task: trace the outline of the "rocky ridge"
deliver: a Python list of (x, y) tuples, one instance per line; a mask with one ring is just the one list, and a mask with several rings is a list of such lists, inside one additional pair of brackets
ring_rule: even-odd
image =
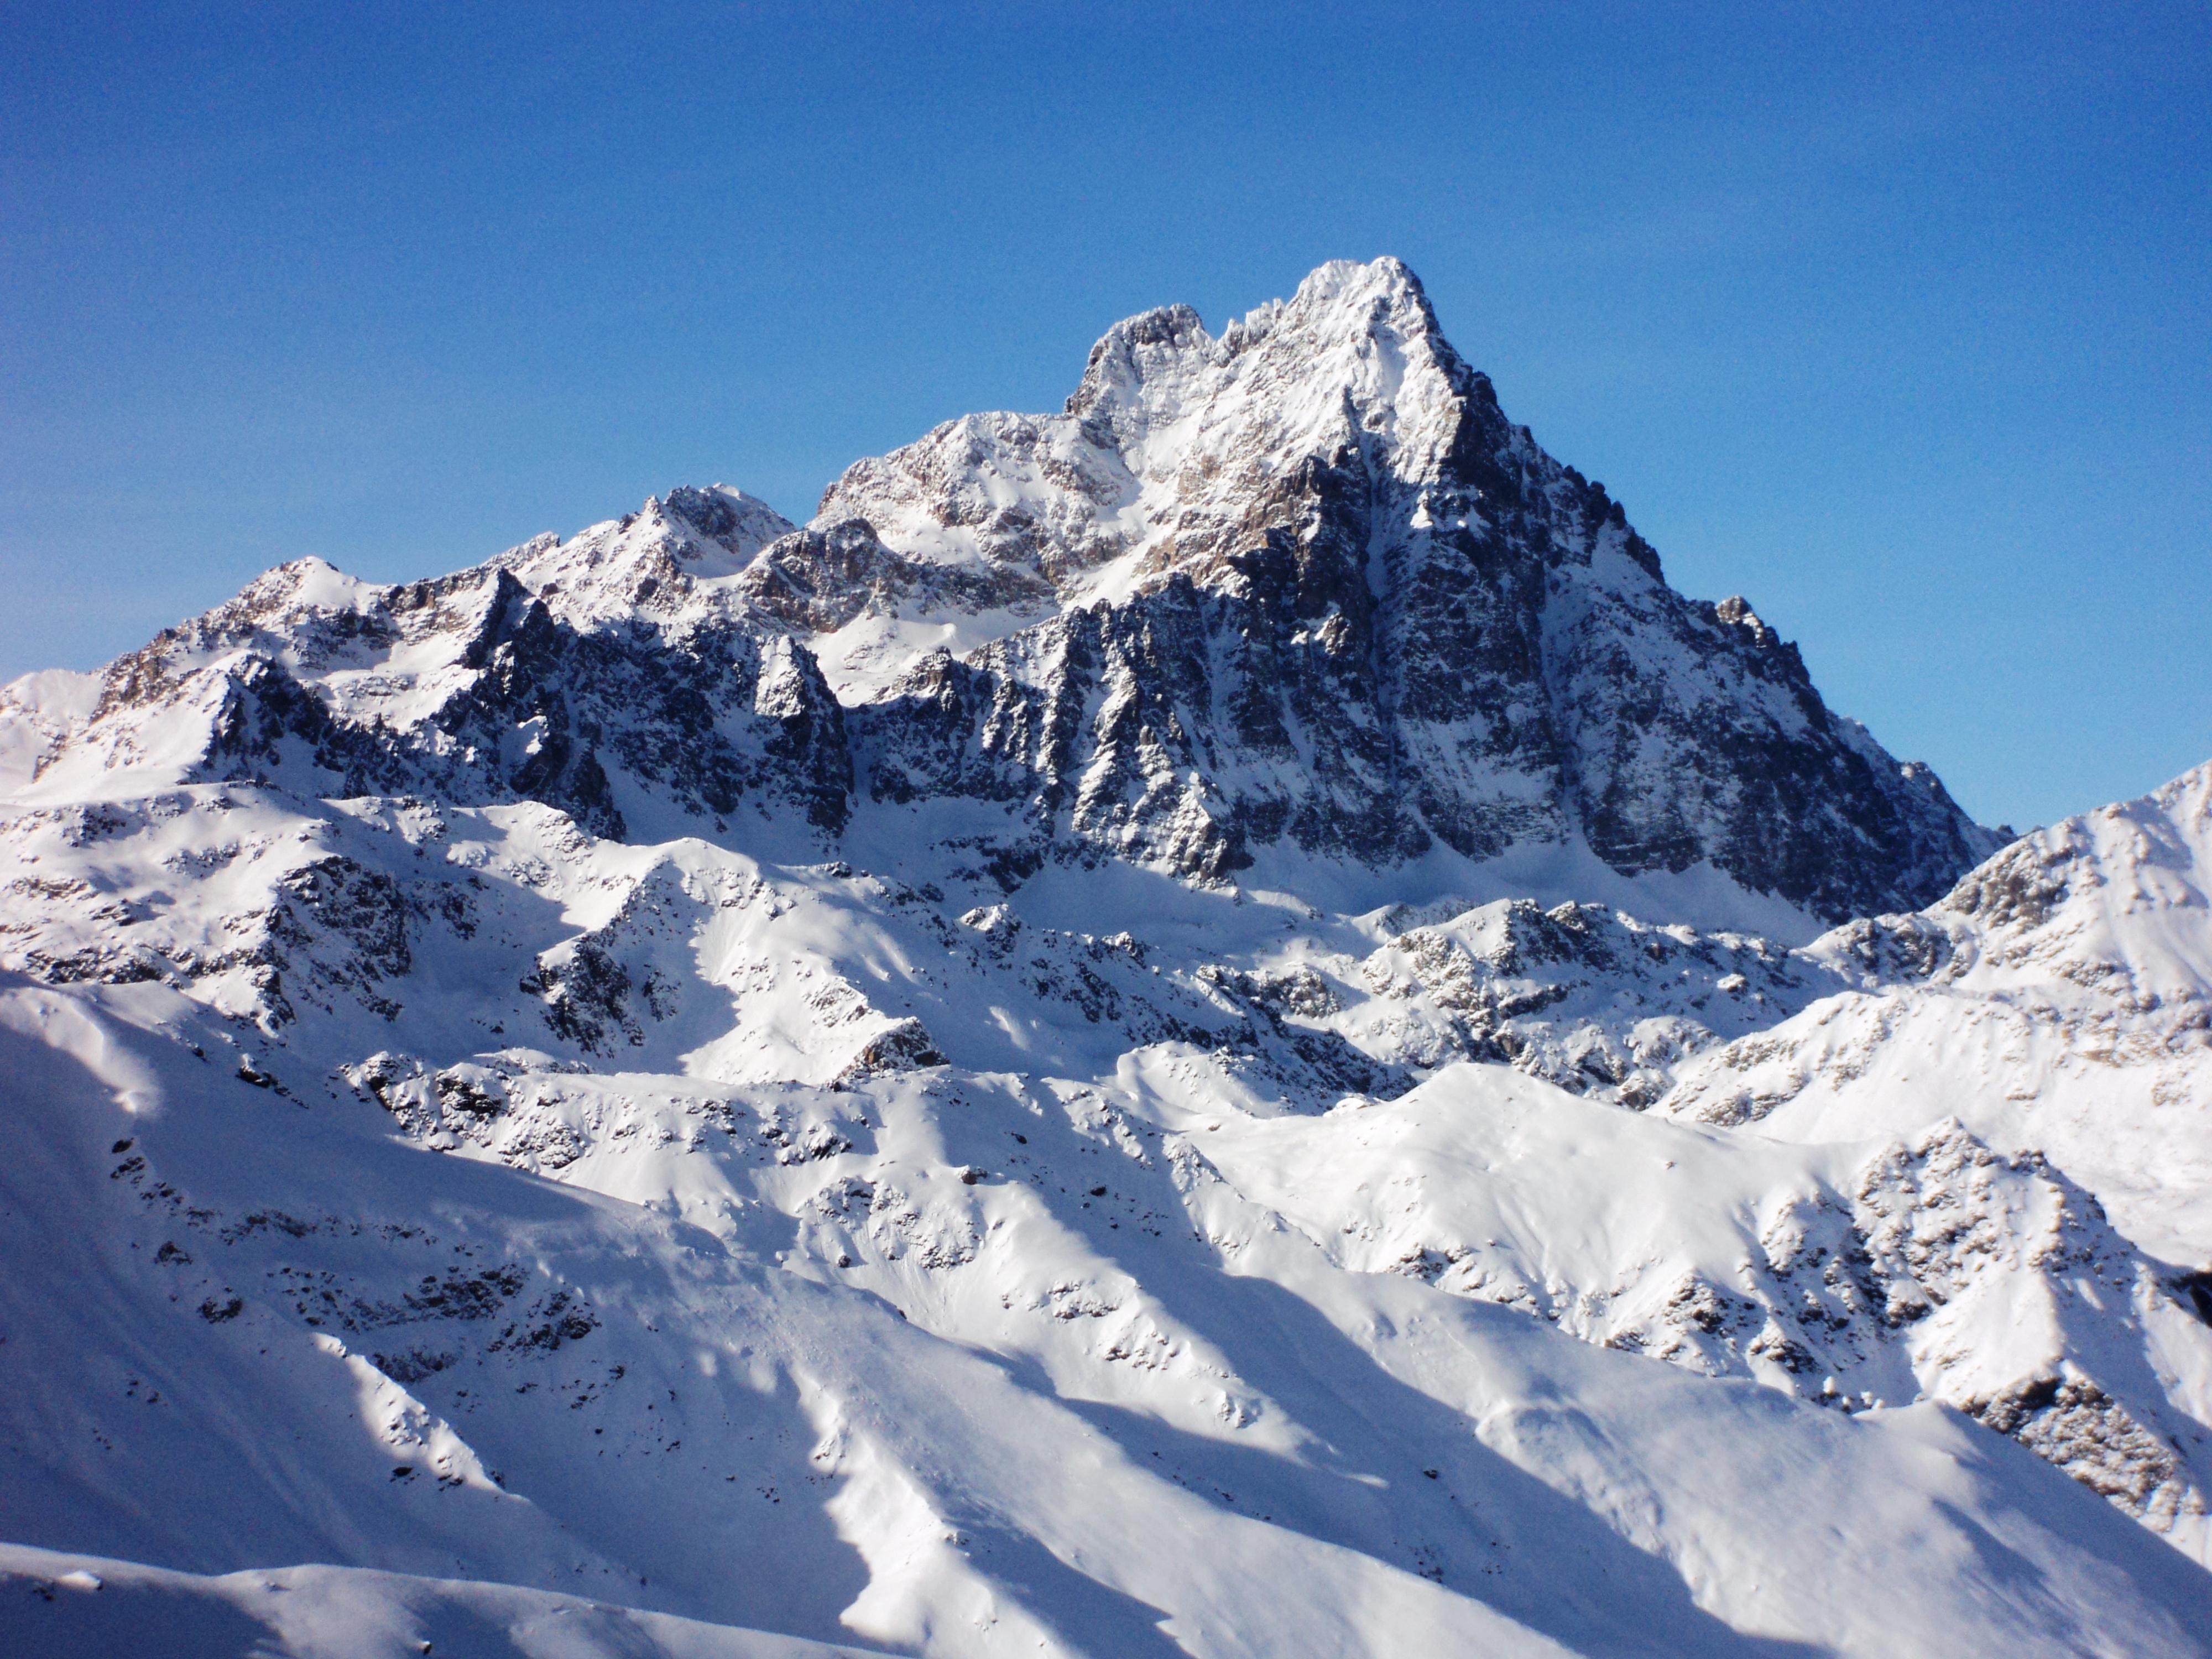
[(1213, 339), (1186, 309), (1147, 313), (1109, 332), (1060, 416), (972, 416), (841, 477), (804, 531), (738, 492), (684, 490), (565, 543), (544, 537), (455, 577), (380, 589), (304, 561), (111, 666), (81, 714), (33, 686), (12, 694), (28, 763), (82, 790), (104, 771), (173, 782), (264, 776), (319, 795), (416, 793), (465, 803), (537, 799), (617, 837), (641, 811), (659, 832), (723, 835), (740, 799), (836, 836), (857, 800), (975, 804), (1000, 811), (1028, 860), (1117, 856), (1180, 877), (1224, 881), (1276, 851), (1389, 872), (1441, 848), (1474, 865), (1544, 847), (1580, 849), (1622, 878), (1709, 869), (1732, 886), (1827, 921), (1928, 903), (2002, 840), (1964, 817), (1925, 768), (1893, 762), (1861, 727), (1827, 711), (1795, 652), (1742, 603), (1684, 600), (1605, 490), (1543, 453), (1445, 341), (1412, 273), (1387, 260), (1317, 270), (1291, 301), (1261, 308)]

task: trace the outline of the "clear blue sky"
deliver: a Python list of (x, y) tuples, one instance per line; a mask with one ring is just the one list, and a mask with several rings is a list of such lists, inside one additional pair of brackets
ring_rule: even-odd
[(1803, 652), (1832, 702), (1943, 774), (1970, 811), (2023, 826), (2144, 789), (2212, 754), (2212, 11), (2171, 7), (1565, 6), (266, 5), (15, 2), (0, 10), (0, 670), (93, 665), (303, 552), (382, 580), (455, 568), (545, 528), (567, 532), (684, 481), (738, 483), (799, 519), (841, 467), (972, 408), (1056, 409), (1108, 323), (1156, 303), (1189, 301), (1217, 328), (1329, 258), (1399, 254), (1423, 276), (1449, 333), (1552, 452), (1609, 485), (1692, 594), (1742, 592)]

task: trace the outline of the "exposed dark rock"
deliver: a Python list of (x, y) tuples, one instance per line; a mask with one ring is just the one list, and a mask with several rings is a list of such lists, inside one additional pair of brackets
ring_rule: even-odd
[[(1048, 582), (1068, 602), (1096, 566), (1121, 554), (1139, 560), (1134, 591), (1106, 603), (1077, 603), (966, 658), (925, 657), (858, 720), (872, 794), (892, 802), (951, 793), (1023, 804), (1043, 838), (1079, 841), (1200, 878), (1221, 878), (1270, 842), (1380, 866), (1419, 855), (1436, 841), (1480, 860), (1522, 842), (1578, 838), (1626, 875), (1706, 864), (1830, 920), (1925, 905), (1997, 843), (1960, 811), (1925, 767), (1897, 763), (1821, 701), (1798, 653), (1738, 597), (1705, 605), (1677, 595), (1619, 504), (1504, 419), (1490, 382), (1452, 352), (1412, 274), (1387, 261), (1316, 272), (1295, 299), (1209, 337), (1186, 308), (1150, 313), (1109, 332), (1061, 417), (975, 416), (848, 472), (824, 499), (825, 529), (778, 544), (778, 616), (817, 631), (896, 606), (927, 582), (896, 549), (974, 545), (976, 564), (943, 563), (934, 581)], [(1157, 426), (1202, 407), (1204, 454), (1160, 454)], [(981, 510), (994, 477), (1018, 482), (1030, 504)], [(1151, 519), (1141, 532), (1127, 527), (1130, 489)]]

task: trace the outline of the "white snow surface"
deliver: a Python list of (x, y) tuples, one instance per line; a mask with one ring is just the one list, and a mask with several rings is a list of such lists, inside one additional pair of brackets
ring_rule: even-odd
[[(1670, 1120), (1546, 1082), (1544, 1046), (1635, 1042), (1762, 1006), (1847, 1006), (1815, 976), (1837, 951), (1644, 928), (1602, 908), (1320, 916), (1285, 894), (1208, 892), (1106, 870), (1088, 884), (1094, 934), (1051, 926), (1075, 894), (1001, 892), (979, 872), (767, 864), (697, 840), (643, 847), (592, 840), (551, 809), (304, 799), (235, 783), (9, 817), (14, 976), (0, 996), (17, 1155), (5, 1173), (3, 1532), (28, 1544), (216, 1575), (306, 1561), (509, 1586), (807, 1639), (931, 1652), (1713, 1651), (1781, 1640), (1837, 1650), (2201, 1651), (2212, 1336), (2170, 1278), (2060, 1167), (1991, 1151), (1954, 1120), (1831, 1126), (1818, 1141)], [(1533, 987), (1547, 939), (1665, 948), (1658, 979), (1589, 970), (1512, 1066), (1467, 1064), (1441, 1032)], [(1419, 1084), (1395, 1096), (1323, 1088), (1289, 1045), (1328, 1033)]]
[(1223, 551), (1209, 541), (1186, 547), (1180, 531), (1226, 515), (1256, 484), (1293, 471), (1298, 458), (1346, 447), (1370, 448), (1378, 468), (1415, 487), (1433, 479), (1452, 436), (1455, 398), (1418, 288), (1397, 260), (1333, 261), (1313, 272), (1289, 301), (1273, 301), (1211, 336), (1188, 307), (1166, 307), (1121, 323), (1095, 346), (1081, 387), (1058, 416), (996, 413), (961, 416), (894, 454), (858, 462), (825, 493), (815, 524), (865, 517), (892, 550), (928, 563), (995, 569), (1014, 563), (1045, 579), (1068, 605), (1120, 598), (1188, 560)]
[(574, 1596), (465, 1580), (441, 1580), (330, 1565), (276, 1567), (210, 1577), (21, 1546), (0, 1545), (0, 1644), (9, 1653), (52, 1659), (106, 1659), (121, 1653), (158, 1653), (165, 1659), (235, 1659), (245, 1654), (313, 1659), (383, 1659), (392, 1655), (461, 1654), (471, 1659), (860, 1659), (870, 1650), (843, 1644), (829, 1645), (658, 1614)]
[(2151, 1250), (2195, 1268), (2212, 1266), (2212, 794), (2209, 764), (2137, 800), (2111, 805), (2033, 833), (1970, 874), (1946, 900), (1917, 916), (1854, 923), (1823, 938), (1809, 952), (1854, 982), (1851, 989), (1706, 1055), (1683, 1075), (1665, 1104), (1671, 1115), (1711, 1122), (1751, 1122), (1760, 1133), (1800, 1140), (1900, 1130), (1952, 1113), (1996, 1147), (2040, 1150), (2096, 1193), (2120, 1224)]
[[(1199, 879), (1097, 849), (1025, 863), (1015, 799), (867, 794), (824, 827), (814, 738), (939, 649), (958, 653), (1200, 562), (1243, 468), (1352, 441), (1414, 489), (1436, 460), (1439, 376), (1400, 267), (1336, 265), (1212, 338), (1188, 312), (1150, 313), (1108, 335), (1064, 416), (975, 416), (842, 478), (804, 533), (736, 489), (689, 490), (431, 583), (373, 585), (302, 560), (97, 676), (39, 674), (0, 690), (0, 1647), (12, 1652), (624, 1655), (2203, 1654), (2212, 1651), (2212, 769), (2014, 842), (1926, 909), (1832, 928), (1706, 866), (1623, 876), (1571, 840), (1373, 866), (1272, 846), (1234, 874)], [(527, 611), (518, 654), (563, 629), (651, 691), (658, 652), (685, 658), (719, 695), (668, 750), (642, 726), (573, 810), (480, 782), (555, 753), (551, 705), (501, 703), (516, 663), (484, 643)], [(845, 559), (877, 599), (827, 629), (761, 628), (793, 551)], [(313, 749), (301, 695), (398, 750)], [(1318, 359), (1381, 422), (1297, 396)], [(856, 514), (939, 586), (832, 534)], [(732, 807), (699, 780), (714, 764), (744, 785)]]

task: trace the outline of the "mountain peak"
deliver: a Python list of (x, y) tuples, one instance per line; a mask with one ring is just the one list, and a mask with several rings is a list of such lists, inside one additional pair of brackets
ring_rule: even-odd
[[(826, 495), (813, 533), (865, 520), (892, 564), (814, 641), (832, 684), (862, 702), (896, 697), (925, 653), (957, 641), (1000, 696), (1123, 710), (1127, 739), (1092, 734), (1132, 771), (1102, 770), (1092, 830), (1189, 872), (1218, 877), (1275, 842), (1384, 867), (1443, 847), (1480, 862), (1535, 845), (1586, 844), (1601, 863), (1632, 878), (1706, 864), (1823, 918), (1931, 900), (1996, 843), (1948, 800), (1824, 707), (1796, 653), (1740, 600), (1701, 605), (1674, 592), (1620, 504), (1505, 419), (1490, 386), (1447, 342), (1414, 273), (1389, 258), (1321, 265), (1297, 289), (1210, 334), (1187, 305), (1148, 310), (1106, 331), (1061, 415), (975, 414), (849, 470)], [(1024, 759), (1055, 775), (1085, 748)]]
[[(1704, 866), (1781, 931), (1930, 902), (1996, 845), (1934, 783), (1825, 708), (1797, 653), (1739, 599), (1704, 605), (1674, 593), (1620, 505), (1511, 423), (1443, 336), (1414, 274), (1390, 259), (1332, 263), (1212, 337), (1188, 306), (1146, 311), (1106, 331), (1066, 413), (974, 413), (846, 471), (804, 532), (731, 487), (676, 490), (563, 541), (543, 537), (444, 582), (386, 591), (301, 564), (129, 660), (101, 707), (133, 723), (192, 707), (166, 747), (121, 729), (82, 750), (86, 763), (173, 753), (176, 775), (296, 774), (313, 793), (398, 787), (426, 767), (449, 798), (547, 799), (607, 826), (665, 809), (722, 827), (742, 789), (781, 799), (782, 775), (800, 777), (804, 820), (833, 831), (864, 799), (994, 801), (1016, 811), (1025, 860), (1100, 854), (1216, 883), (1267, 858), (1321, 859), (1374, 877), (1422, 860), (1565, 860), (1597, 884), (1669, 883)], [(1668, 888), (1662, 915), (1712, 910)]]
[(1398, 258), (1386, 255), (1369, 262), (1333, 259), (1316, 268), (1304, 279), (1284, 310), (1321, 319), (1355, 318), (1370, 329), (1384, 323), (1401, 333), (1438, 333), (1437, 323), (1421, 283), (1413, 270)]
[(1459, 399), (1487, 386), (1470, 373), (1446, 342), (1419, 280), (1401, 261), (1388, 257), (1369, 263), (1330, 261), (1309, 274), (1289, 301), (1273, 300), (1230, 323), (1215, 338), (1187, 305), (1155, 309), (1117, 324), (1092, 348), (1082, 384), (1065, 405), (1067, 415), (1085, 420), (1091, 441), (1121, 450), (1142, 472), (1178, 467), (1188, 445), (1158, 456), (1146, 441), (1190, 417), (1203, 453), (1246, 455), (1276, 467), (1292, 466), (1300, 453), (1322, 453), (1364, 432), (1394, 451), (1409, 436), (1416, 467), (1431, 463), (1449, 436)]
[[(2212, 1559), (2212, 771), (1995, 850), (1935, 780), (1826, 708), (1798, 653), (1743, 598), (1685, 599), (1604, 489), (1543, 452), (1445, 342), (1410, 270), (1339, 262), (1214, 335), (1178, 306), (1109, 329), (1065, 412), (970, 414), (847, 471), (804, 529), (729, 486), (684, 489), (443, 577), (385, 586), (299, 559), (106, 668), (0, 686), (0, 1504), (45, 1543), (157, 1554), (222, 1580), (0, 1546), (0, 1649), (170, 1649), (253, 1607), (283, 1630), (562, 1632), (568, 1651), (818, 1652), (732, 1628), (762, 1624), (939, 1658), (1220, 1649), (1304, 1653), (2187, 1652), (2212, 1601), (2183, 1553)], [(284, 1558), (441, 1572), (443, 1581), (276, 1569)], [(1997, 1434), (2075, 1478), (2037, 1481)]]

